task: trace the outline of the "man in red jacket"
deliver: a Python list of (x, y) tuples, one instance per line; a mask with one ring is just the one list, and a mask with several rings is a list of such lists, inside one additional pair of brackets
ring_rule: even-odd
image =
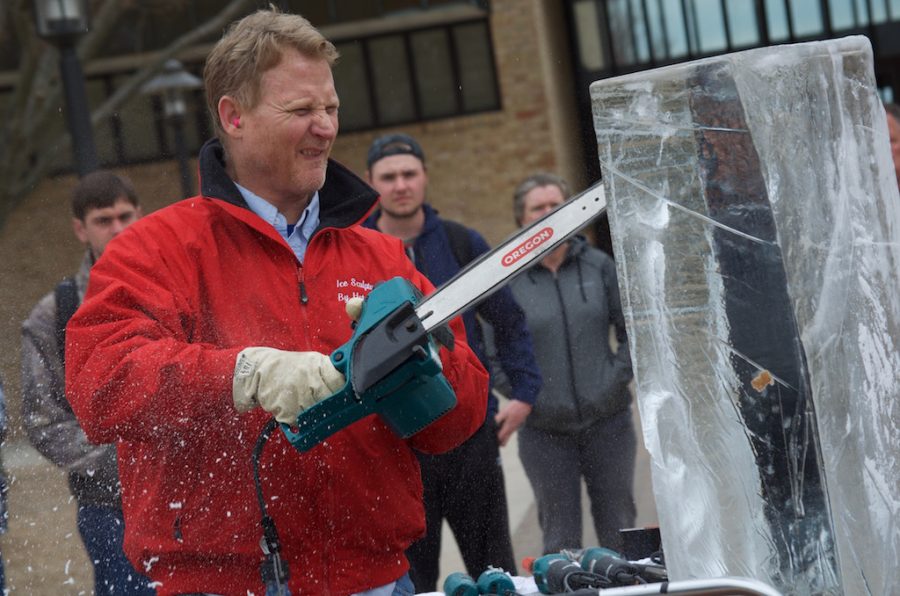
[[(111, 243), (93, 269), (87, 297), (67, 330), (67, 393), (90, 440), (117, 443), (126, 527), (125, 550), (132, 562), (154, 579), (159, 594), (245, 594), (287, 593), (260, 549), (261, 525), (251, 462), (255, 440), (272, 417), (286, 423), (345, 383), (327, 356), (352, 334), (344, 303), (390, 277), (403, 276), (425, 293), (433, 289), (408, 260), (399, 241), (358, 226), (378, 198), (366, 184), (328, 157), (338, 130), (338, 102), (331, 71), (336, 49), (302, 17), (266, 10), (252, 14), (231, 27), (209, 55), (204, 75), (208, 103), (218, 134), (200, 152), (201, 194), (147, 216)], [(421, 479), (413, 449), (438, 454), (459, 445), (482, 424), (488, 376), (465, 343), (459, 319), (450, 324), (457, 338), (455, 350), (440, 350), (443, 372), (459, 400), (455, 409), (409, 439), (400, 439), (375, 415), (359, 420), (301, 455), (277, 432), (268, 440), (258, 462), (261, 497), (281, 539), (281, 554), (290, 570), (289, 589), (295, 594), (410, 594), (404, 550), (424, 532)]]

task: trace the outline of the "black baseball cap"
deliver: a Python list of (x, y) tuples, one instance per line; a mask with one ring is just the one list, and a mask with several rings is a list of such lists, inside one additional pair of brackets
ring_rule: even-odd
[(396, 155), (402, 155), (406, 154), (415, 156), (424, 164), (425, 160), (424, 153), (421, 147), (417, 141), (409, 135), (401, 133), (394, 133), (381, 136), (374, 140), (368, 151), (367, 162), (367, 167), (370, 168), (376, 162), (383, 158)]

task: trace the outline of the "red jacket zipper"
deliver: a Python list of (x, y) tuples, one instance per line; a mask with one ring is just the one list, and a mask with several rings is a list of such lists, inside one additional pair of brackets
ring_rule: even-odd
[(303, 276), (303, 269), (301, 265), (297, 265), (297, 272), (298, 284), (300, 300), (301, 304), (306, 305), (308, 302), (308, 297), (305, 286)]

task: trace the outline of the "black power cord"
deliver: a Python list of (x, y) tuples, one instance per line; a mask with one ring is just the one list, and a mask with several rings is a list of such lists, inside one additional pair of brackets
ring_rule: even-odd
[(274, 593), (280, 596), (287, 596), (289, 593), (287, 589), (287, 583), (289, 576), (288, 566), (281, 556), (281, 546), (273, 518), (268, 515), (259, 474), (259, 463), (263, 449), (273, 431), (278, 428), (278, 422), (273, 418), (265, 424), (258, 437), (252, 455), (252, 462), (255, 488), (261, 516), (261, 524), (264, 534), (259, 542), (266, 559), (261, 566), (261, 577), (266, 587), (273, 586), (278, 590)]

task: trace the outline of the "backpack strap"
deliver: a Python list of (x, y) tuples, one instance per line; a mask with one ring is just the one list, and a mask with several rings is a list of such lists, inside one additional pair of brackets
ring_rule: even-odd
[(78, 301), (78, 292), (76, 283), (74, 277), (66, 277), (55, 287), (56, 313), (56, 325), (55, 332), (60, 358), (60, 362), (65, 363), (65, 342), (66, 328), (67, 324), (79, 306)]
[(464, 267), (476, 258), (473, 252), (470, 233), (468, 229), (463, 225), (453, 221), (443, 219), (441, 220), (449, 240), (452, 253), (460, 267)]

